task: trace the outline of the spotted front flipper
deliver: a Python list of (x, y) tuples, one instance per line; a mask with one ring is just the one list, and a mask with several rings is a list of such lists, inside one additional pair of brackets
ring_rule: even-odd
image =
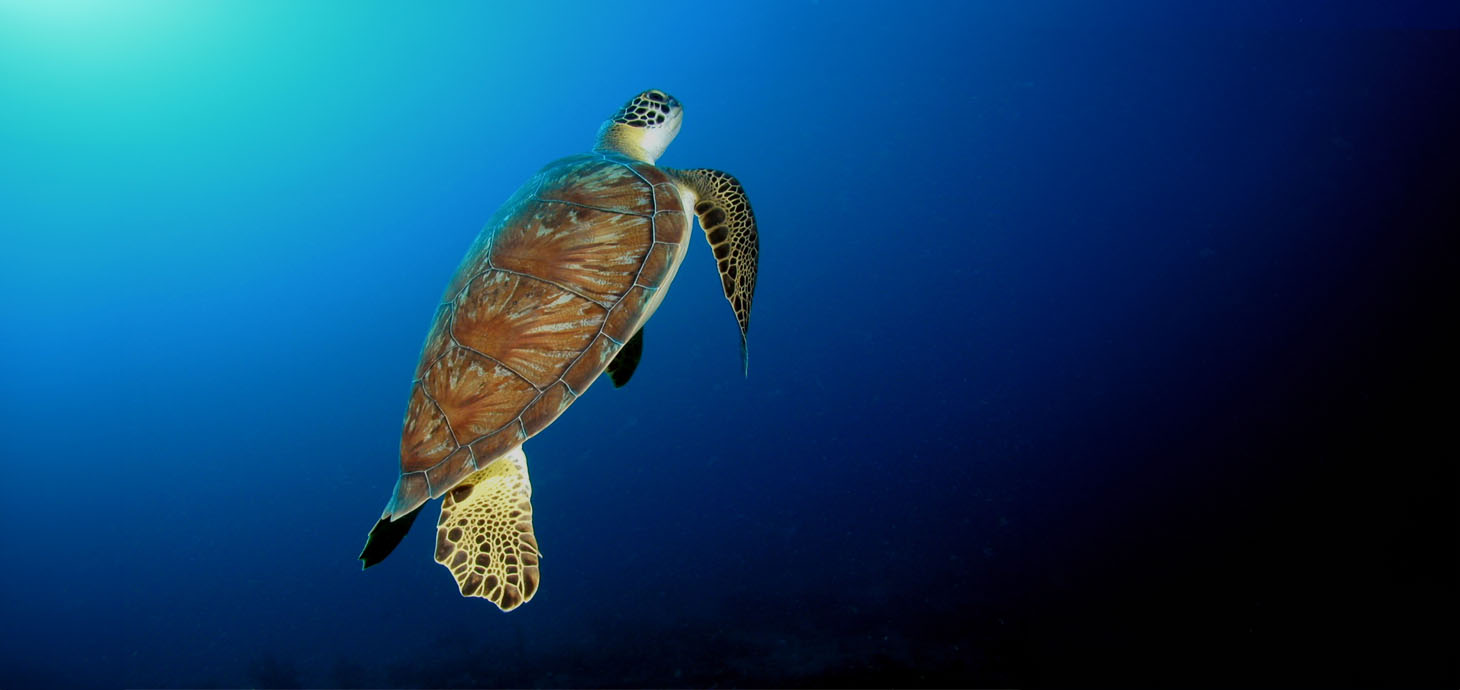
[(470, 475), (445, 495), (438, 524), (436, 560), (452, 571), (463, 596), (476, 596), (488, 599), (504, 611), (511, 610), (531, 599), (537, 590), (539, 579), (539, 553), (532, 526), (531, 488), (525, 457), (519, 445), (481, 470)]
[(696, 196), (694, 210), (711, 246), (718, 264), (725, 296), (730, 302), (740, 327), (742, 363), (748, 375), (747, 335), (757, 273), (758, 237), (755, 219), (744, 189), (734, 177), (724, 172), (707, 169), (679, 171), (675, 173), (683, 184), (693, 190)]

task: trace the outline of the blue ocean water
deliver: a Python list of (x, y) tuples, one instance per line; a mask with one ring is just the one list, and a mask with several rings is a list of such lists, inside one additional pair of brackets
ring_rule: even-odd
[[(566, 687), (1005, 686), (1117, 684), (1456, 685), (1453, 337), (1460, 106), (1460, 5), (1425, 4), (850, 3), (216, 3), (5, 0), (0, 6), (0, 428), (8, 523), (0, 533), (0, 687)], [(491, 212), (546, 161), (589, 149), (600, 121), (645, 88), (662, 88), (686, 104), (685, 126), (661, 164), (729, 170), (746, 185), (760, 225), (761, 259), (747, 378), (740, 374), (737, 331), (705, 243), (697, 241), (646, 335), (645, 359), (627, 388), (599, 384), (527, 447), (543, 561), (541, 592), (511, 614), (462, 596), (432, 554), (434, 507), (388, 561), (362, 574), (356, 556), (393, 485), (405, 395), (433, 309), (458, 260)]]

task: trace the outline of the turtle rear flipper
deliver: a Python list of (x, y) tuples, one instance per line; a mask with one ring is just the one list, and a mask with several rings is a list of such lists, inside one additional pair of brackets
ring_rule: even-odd
[(469, 476), (445, 494), (438, 523), (436, 561), (447, 567), (456, 579), (462, 595), (486, 598), (506, 612), (533, 598), (539, 583), (539, 553), (532, 526), (531, 487), (524, 453), (519, 446)]
[(409, 530), (422, 508), (418, 507), (401, 517), (392, 521), (388, 515), (381, 518), (370, 532), (366, 544), (359, 557), (362, 562), (362, 569), (368, 568), (381, 562), (397, 547)]

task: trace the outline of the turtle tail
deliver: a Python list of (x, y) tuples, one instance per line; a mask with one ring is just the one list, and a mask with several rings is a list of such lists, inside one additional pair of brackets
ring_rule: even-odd
[(367, 538), (367, 542), (359, 557), (362, 562), (362, 569), (366, 569), (384, 560), (399, 544), (410, 529), (421, 509), (417, 508), (393, 521), (388, 515), (381, 518), (372, 529)]

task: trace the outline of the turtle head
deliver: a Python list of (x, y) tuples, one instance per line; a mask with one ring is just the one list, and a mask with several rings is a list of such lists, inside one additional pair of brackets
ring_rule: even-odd
[(664, 151), (677, 134), (680, 128), (683, 111), (681, 104), (668, 94), (655, 88), (636, 95), (601, 126), (594, 150), (605, 153), (614, 153), (652, 164)]

